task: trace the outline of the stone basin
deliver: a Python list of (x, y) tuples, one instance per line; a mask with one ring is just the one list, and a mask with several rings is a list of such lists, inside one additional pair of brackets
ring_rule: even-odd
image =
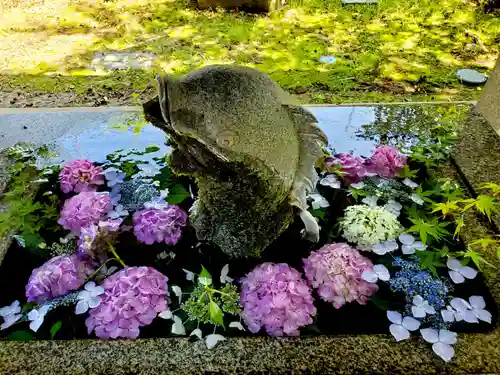
[[(423, 374), (446, 373), (461, 374), (500, 373), (500, 331), (495, 321), (494, 331), (482, 334), (460, 334), (455, 348), (456, 356), (448, 365), (432, 354), (428, 344), (416, 338), (398, 343), (389, 335), (361, 335), (305, 336), (295, 339), (276, 339), (265, 337), (233, 337), (214, 349), (208, 351), (202, 342), (193, 342), (185, 338), (168, 338), (104, 341), (100, 340), (42, 341), (0, 341), (0, 373), (5, 374), (102, 374), (273, 373), (355, 374), (360, 373), (391, 374)], [(359, 155), (371, 153), (380, 137), (396, 138), (409, 143), (419, 134), (423, 134), (438, 121), (444, 121), (440, 114), (448, 113), (452, 121), (457, 121), (465, 136), (461, 136), (453, 160), (438, 171), (440, 175), (455, 178), (474, 190), (480, 182), (499, 181), (494, 174), (499, 148), (481, 151), (481, 164), (490, 166), (483, 173), (474, 168), (475, 150), (487, 140), (490, 147), (498, 145), (496, 134), (486, 120), (469, 105), (452, 103), (447, 105), (425, 104), (421, 105), (339, 106), (308, 106), (318, 119), (336, 152), (353, 152)], [(146, 125), (138, 135), (131, 130), (140, 119), (138, 108), (110, 109), (66, 109), (46, 112), (42, 110), (17, 111), (7, 110), (0, 116), (0, 150), (22, 140), (53, 145), (58, 162), (83, 157), (102, 161), (108, 153), (120, 148), (142, 148), (151, 144), (163, 145), (164, 133)], [(465, 243), (492, 231), (492, 227), (469, 214), (462, 236)], [(498, 308), (500, 307), (500, 276), (497, 269), (483, 268), (484, 277)], [(497, 258), (493, 248), (483, 254), (487, 261), (495, 263)], [(109, 128), (122, 124), (127, 131)], [(373, 134), (369, 135), (365, 130), (374, 128)], [(1, 248), (8, 249), (7, 241)], [(166, 152), (165, 146), (158, 152)]]

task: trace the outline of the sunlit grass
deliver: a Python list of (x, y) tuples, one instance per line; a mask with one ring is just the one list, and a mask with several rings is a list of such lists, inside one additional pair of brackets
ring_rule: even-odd
[[(300, 91), (302, 100), (319, 102), (359, 101), (358, 99), (377, 101), (412, 96), (420, 100), (461, 99), (477, 98), (480, 91), (462, 86), (455, 78), (456, 68), (467, 67), (486, 72), (493, 67), (500, 43), (500, 17), (484, 14), (476, 2), (460, 0), (379, 0), (379, 5), (362, 5), (342, 6), (339, 0), (291, 0), (288, 7), (268, 15), (253, 15), (229, 11), (199, 11), (188, 9), (185, 2), (178, 0), (40, 0), (44, 5), (35, 10), (15, 8), (6, 11), (19, 16), (18, 20), (7, 17), (0, 19), (0, 85), (5, 89), (23, 87), (28, 90), (61, 91), (78, 85), (98, 87), (103, 84), (119, 90), (126, 83), (141, 91), (148, 84), (153, 72), (164, 71), (170, 74), (181, 74), (204, 65), (218, 63), (237, 63), (257, 68), (268, 73), (284, 87), (292, 91)], [(151, 51), (158, 55), (152, 72), (122, 72), (92, 77), (91, 82), (81, 82), (85, 75), (94, 73), (88, 67), (95, 51)], [(44, 18), (39, 13), (55, 1), (60, 9)], [(321, 64), (318, 59), (323, 55), (333, 55), (338, 59), (334, 65)], [(58, 80), (53, 74), (66, 76)]]

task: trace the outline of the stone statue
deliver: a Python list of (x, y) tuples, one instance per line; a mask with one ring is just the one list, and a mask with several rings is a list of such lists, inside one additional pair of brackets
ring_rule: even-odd
[(304, 222), (307, 236), (312, 241), (319, 241), (319, 226), (307, 209), (306, 195), (316, 186), (317, 176), (314, 165), (318, 158), (323, 155), (321, 146), (327, 143), (326, 136), (320, 129), (314, 116), (302, 107), (291, 104), (290, 98), (272, 79), (262, 72), (246, 67), (226, 65), (213, 65), (192, 72), (178, 79), (167, 77), (158, 77), (159, 97), (143, 105), (146, 119), (167, 133), (173, 150), (169, 161), (174, 172), (194, 177), (199, 188), (198, 197), (190, 214), (190, 223), (195, 228), (198, 239), (212, 241), (230, 256), (256, 256), (283, 232), (298, 213)]

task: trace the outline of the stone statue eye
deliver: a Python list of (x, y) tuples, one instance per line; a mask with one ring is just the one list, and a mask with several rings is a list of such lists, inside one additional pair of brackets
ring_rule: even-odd
[(220, 133), (217, 138), (217, 144), (222, 147), (229, 148), (233, 146), (237, 142), (238, 138), (236, 133), (231, 131), (225, 131), (221, 133)]

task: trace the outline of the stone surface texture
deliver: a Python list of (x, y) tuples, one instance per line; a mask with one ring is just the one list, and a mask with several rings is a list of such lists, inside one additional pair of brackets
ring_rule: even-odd
[[(0, 374), (7, 374), (213, 374), (385, 374), (423, 375), (428, 374), (500, 374), (500, 330), (496, 321), (496, 326), (490, 334), (459, 334), (459, 341), (454, 347), (457, 354), (451, 363), (446, 364), (433, 354), (429, 345), (416, 338), (398, 343), (389, 335), (370, 335), (306, 336), (296, 339), (276, 339), (265, 337), (242, 337), (229, 339), (211, 350), (207, 350), (202, 342), (180, 338), (124, 340), (109, 341), (89, 340), (67, 341), (36, 341), (28, 342), (0, 341)], [(473, 215), (468, 215), (463, 233), (465, 243), (492, 233), (491, 227)], [(483, 274), (498, 307), (500, 307), (500, 274), (496, 268), (484, 267)], [(460, 180), (461, 176), (453, 164), (444, 166), (435, 174)], [(412, 109), (405, 114), (417, 120), (412, 129), (419, 129), (424, 126), (422, 113)], [(456, 150), (455, 158), (463, 153), (471, 158), (475, 150), (464, 141)], [(498, 155), (492, 149), (490, 153), (476, 154), (479, 158), (488, 158), (483, 162), (498, 165)], [(483, 254), (486, 260), (498, 266), (495, 248), (487, 248)], [(482, 182), (485, 176), (478, 170), (463, 185)], [(332, 115), (330, 124), (335, 124), (331, 132), (341, 132), (335, 120), (338, 116)], [(476, 133), (487, 125), (483, 118), (477, 125)], [(398, 122), (392, 118), (391, 127)], [(344, 127), (346, 121), (339, 121)], [(326, 122), (322, 128), (329, 128)], [(323, 113), (323, 119), (329, 117)]]
[(500, 59), (499, 59), (494, 70), (489, 77), (477, 106), (479, 113), (481, 113), (497, 133), (500, 134)]

